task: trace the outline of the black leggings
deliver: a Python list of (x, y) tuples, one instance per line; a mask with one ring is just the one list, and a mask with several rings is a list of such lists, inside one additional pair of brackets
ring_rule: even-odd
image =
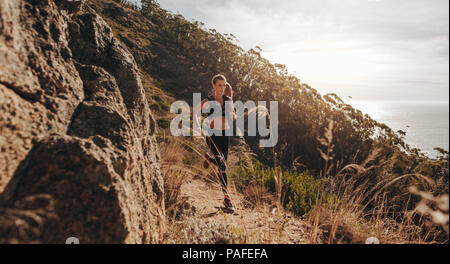
[(226, 194), (227, 182), (226, 168), (227, 168), (226, 162), (228, 154), (228, 150), (230, 142), (230, 136), (225, 136), (225, 131), (222, 131), (222, 136), (210, 135), (212, 136), (206, 136), (206, 141), (214, 156), (213, 160), (209, 160), (214, 163), (218, 166), (219, 172), (219, 177), (222, 187), (222, 191)]

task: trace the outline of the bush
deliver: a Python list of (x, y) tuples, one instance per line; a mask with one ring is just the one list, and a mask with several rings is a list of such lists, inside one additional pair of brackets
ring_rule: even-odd
[(161, 118), (163, 119), (159, 119), (157, 122), (159, 127), (164, 128), (162, 129), (166, 129), (170, 127), (170, 123), (167, 119)]
[(287, 181), (286, 200), (285, 206), (287, 210), (291, 211), (295, 214), (300, 216), (308, 213), (312, 208), (315, 203), (315, 201), (322, 186), (323, 181), (314, 179), (315, 178), (307, 173), (309, 172), (304, 172), (300, 173), (287, 173)]
[(323, 181), (314, 178), (308, 171), (302, 172), (294, 172), (286, 170), (282, 170), (279, 166), (275, 168), (265, 166), (260, 162), (258, 160), (254, 159), (251, 166), (246, 166), (242, 165), (238, 166), (232, 174), (232, 176), (238, 191), (243, 192), (246, 190), (247, 186), (256, 184), (264, 187), (272, 193), (276, 193), (276, 183), (275, 178), (277, 175), (281, 175), (281, 184), (282, 182), (281, 194), (283, 206), (288, 210), (299, 216), (306, 214), (311, 210), (316, 201), (317, 196), (323, 185)]

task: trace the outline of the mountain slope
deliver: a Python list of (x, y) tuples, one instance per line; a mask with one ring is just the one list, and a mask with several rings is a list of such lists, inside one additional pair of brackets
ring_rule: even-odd
[[(78, 237), (81, 243), (218, 243), (248, 242), (259, 243), (361, 243), (369, 236), (377, 236), (383, 243), (425, 242), (448, 241), (448, 235), (431, 225), (414, 210), (418, 200), (406, 187), (413, 185), (438, 195), (448, 192), (448, 152), (438, 160), (431, 161), (403, 143), (402, 132), (395, 132), (345, 103), (334, 94), (324, 96), (288, 73), (285, 67), (262, 58), (258, 48), (244, 51), (234, 43), (234, 36), (204, 29), (200, 22), (190, 22), (159, 7), (155, 1), (142, 1), (147, 4), (140, 10), (123, 0), (93, 0), (74, 3), (63, 0), (7, 0), (0, 3), (0, 243), (63, 243), (67, 237)], [(174, 138), (168, 133), (171, 101), (184, 99), (190, 102), (193, 92), (208, 92), (210, 77), (219, 72), (225, 73), (240, 100), (279, 101), (279, 142), (275, 148), (258, 148), (257, 137), (234, 138), (228, 163), (232, 196), (237, 207), (237, 214), (223, 214), (214, 207), (221, 205), (222, 197), (217, 179), (209, 171), (201, 169), (206, 143), (190, 137)], [(242, 154), (247, 152), (259, 159), (257, 166), (242, 167)], [(164, 148), (173, 141), (172, 153)]]

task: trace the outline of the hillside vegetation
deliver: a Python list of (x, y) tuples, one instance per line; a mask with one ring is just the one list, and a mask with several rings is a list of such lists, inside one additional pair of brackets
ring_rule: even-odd
[[(368, 237), (375, 237), (382, 243), (448, 243), (448, 206), (449, 151), (441, 148), (436, 149), (442, 154), (436, 159), (427, 158), (421, 151), (405, 144), (405, 131), (395, 131), (346, 103), (336, 94), (321, 94), (289, 72), (285, 65), (272, 63), (263, 57), (258, 46), (246, 51), (239, 46), (237, 37), (205, 28), (203, 22), (191, 21), (163, 9), (153, 0), (142, 0), (142, 6), (138, 7), (125, 0), (87, 0), (75, 5), (63, 0), (8, 0), (0, 2), (0, 71), (0, 123), (1, 163), (0, 186), (0, 243), (59, 243), (69, 236), (80, 234), (86, 243), (364, 243)], [(259, 148), (259, 137), (233, 137), (227, 167), (230, 177), (230, 192), (237, 209), (235, 214), (226, 214), (220, 207), (222, 197), (216, 168), (203, 169), (202, 165), (207, 147), (204, 137), (171, 137), (169, 127), (174, 114), (169, 111), (173, 101), (185, 100), (192, 105), (193, 92), (209, 93), (211, 76), (222, 73), (233, 87), (235, 101), (278, 101), (278, 144), (272, 148)]]
[[(256, 161), (251, 167), (240, 164), (233, 173), (240, 192), (244, 192), (249, 185), (256, 185), (273, 194), (284, 208), (311, 220), (314, 224), (336, 229), (338, 219), (348, 219), (349, 223), (340, 223), (341, 228), (353, 227), (361, 222), (373, 224), (383, 218), (391, 225), (403, 225), (417, 227), (416, 232), (406, 231), (404, 241), (448, 241), (448, 235), (440, 225), (430, 225), (430, 217), (419, 214), (415, 209), (422, 197), (411, 192), (410, 186), (438, 197), (444, 197), (448, 192), (448, 151), (438, 148), (441, 154), (437, 160), (428, 159), (419, 149), (412, 148), (404, 142), (405, 131), (395, 131), (346, 103), (335, 94), (320, 95), (316, 90), (289, 73), (285, 65), (273, 64), (261, 56), (261, 49), (257, 47), (246, 51), (239, 47), (237, 38), (231, 34), (222, 34), (213, 29), (206, 29), (200, 21), (189, 21), (179, 14), (173, 14), (161, 8), (157, 2), (144, 0), (139, 8), (125, 1), (90, 1), (89, 5), (104, 16), (113, 29), (114, 33), (132, 52), (141, 69), (147, 94), (153, 108), (158, 115), (161, 138), (167, 139), (167, 129), (171, 116), (168, 112), (171, 101), (182, 99), (191, 102), (193, 92), (209, 93), (211, 76), (221, 72), (233, 86), (235, 100), (279, 101), (279, 141), (275, 148), (258, 148), (258, 138), (245, 135), (245, 139)], [(442, 212), (448, 224), (448, 208), (429, 205), (435, 210)], [(194, 140), (186, 137), (187, 142)]]

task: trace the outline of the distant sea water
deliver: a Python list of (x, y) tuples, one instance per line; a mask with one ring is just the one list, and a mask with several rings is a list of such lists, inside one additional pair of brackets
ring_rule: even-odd
[(374, 119), (387, 125), (396, 131), (401, 130), (406, 132), (405, 141), (412, 147), (420, 148), (425, 154), (431, 158), (435, 158), (439, 153), (433, 149), (437, 146), (448, 150), (449, 146), (449, 102), (445, 101), (441, 102), (427, 101), (353, 101), (349, 103), (355, 108), (361, 110), (364, 114), (368, 114)]

